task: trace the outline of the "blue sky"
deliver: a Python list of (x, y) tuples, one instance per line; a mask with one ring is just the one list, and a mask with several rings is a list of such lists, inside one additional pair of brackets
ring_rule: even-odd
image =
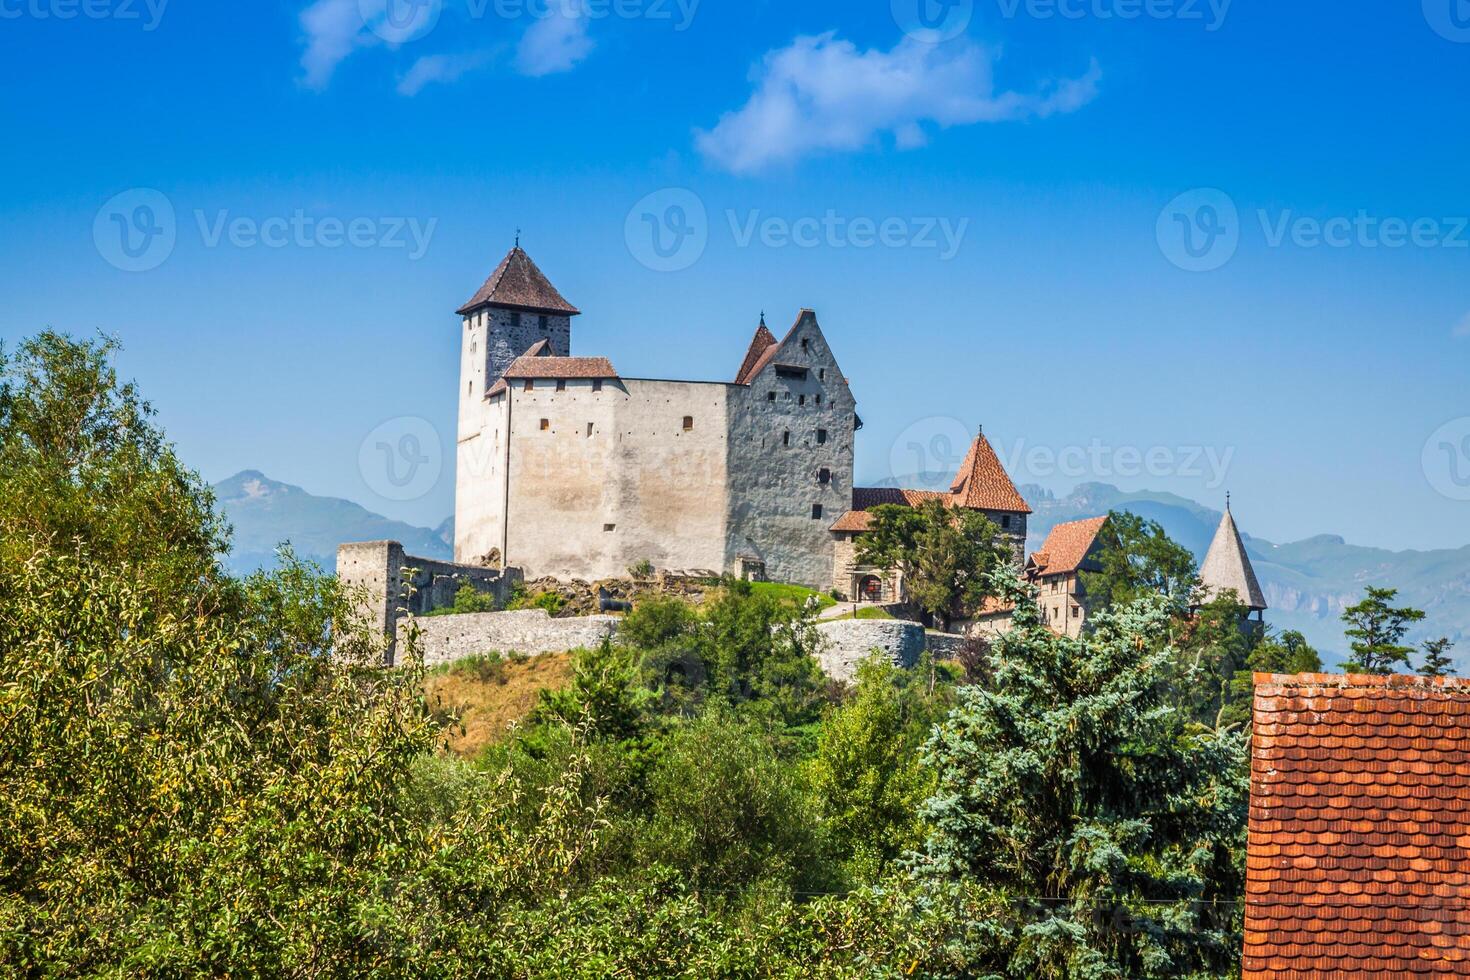
[(955, 444), (982, 422), (1018, 480), (1065, 491), (1086, 479), (1172, 491), (1217, 505), (1231, 489), (1245, 530), (1278, 541), (1324, 532), (1391, 548), (1470, 544), (1470, 113), (1470, 0), (1367, 4), (1201, 0), (922, 0), (828, 3), (610, 0), (379, 0), (228, 4), (170, 0), (0, 0), (0, 298), (0, 337), (9, 343), (44, 326), (120, 337), (124, 372), (140, 380), (186, 459), (213, 480), (247, 467), (417, 523), (435, 524), (453, 509), (452, 452), (436, 480), (403, 501), (372, 467), (372, 440), (407, 428), (452, 447), (459, 326), (454, 314), (522, 230), (524, 246), (583, 315), (574, 325), (576, 352), (606, 354), (628, 376), (729, 378), (763, 309), (779, 333), (803, 305), (816, 308), (860, 402), (859, 478), (868, 482), (954, 464)]

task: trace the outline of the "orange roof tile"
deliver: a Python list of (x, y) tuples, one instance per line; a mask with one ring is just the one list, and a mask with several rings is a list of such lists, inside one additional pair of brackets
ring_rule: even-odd
[(1053, 527), (1040, 550), (1031, 556), (1030, 571), (1037, 575), (1069, 574), (1079, 569), (1108, 518), (1104, 516), (1060, 524)]
[(1292, 676), (1257, 674), (1254, 707), (1243, 980), (1289, 977), (1470, 977), (1470, 681), (1458, 678), (1374, 677), (1323, 674)]
[(973, 509), (1022, 513), (1029, 514), (1032, 510), (1016, 489), (991, 445), (982, 432), (974, 441), (951, 487), (951, 494), (956, 497), (956, 504)]
[(734, 383), (740, 385), (748, 384), (763, 356), (769, 349), (777, 345), (777, 340), (765, 324), (764, 315), (763, 316), (739, 371), (736, 376)]
[(484, 306), (499, 306), (545, 313), (573, 316), (579, 315), (579, 311), (560, 294), (526, 253), (517, 245), (508, 254), (471, 299), (457, 312), (460, 316)]
[(565, 357), (524, 355), (512, 362), (503, 375), (508, 379), (610, 379), (618, 377), (616, 370), (608, 359), (601, 357)]

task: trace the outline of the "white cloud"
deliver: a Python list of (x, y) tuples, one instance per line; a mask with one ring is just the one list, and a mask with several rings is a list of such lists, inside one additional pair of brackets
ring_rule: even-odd
[(303, 84), (314, 89), (323, 89), (329, 83), (337, 66), (359, 47), (374, 44), (379, 38), (367, 30), (357, 0), (315, 0), (300, 14), (300, 23), (305, 36), (305, 47), (301, 61), (304, 74)]
[(1074, 111), (1096, 98), (1101, 72), (1095, 60), (1083, 76), (1051, 82), (1032, 94), (995, 91), (991, 53), (965, 38), (939, 46), (906, 38), (889, 51), (861, 50), (831, 33), (799, 37), (788, 47), (770, 52), (751, 75), (756, 88), (744, 106), (724, 115), (713, 129), (696, 133), (697, 148), (713, 163), (735, 173), (750, 173), (820, 152), (860, 150), (888, 134), (902, 150), (924, 144), (924, 123), (945, 127), (1046, 116)]
[(397, 88), (399, 95), (414, 96), (430, 83), (448, 83), (455, 81), (465, 74), (486, 64), (489, 59), (488, 54), (481, 52), (455, 55), (433, 55), (420, 58), (399, 81)]
[(525, 75), (536, 77), (570, 70), (590, 53), (594, 45), (588, 34), (588, 21), (586, 5), (575, 0), (552, 0), (547, 5), (546, 14), (528, 28), (518, 46), (517, 67)]
[(1470, 338), (1470, 313), (1467, 313), (1463, 319), (1459, 322), (1453, 330), (1453, 336), (1460, 338)]

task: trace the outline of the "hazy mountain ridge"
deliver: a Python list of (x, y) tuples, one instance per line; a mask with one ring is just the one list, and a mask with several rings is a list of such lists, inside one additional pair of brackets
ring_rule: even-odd
[[(1340, 619), (1343, 609), (1359, 600), (1369, 585), (1399, 588), (1401, 601), (1426, 611), (1427, 618), (1413, 638), (1447, 635), (1460, 645), (1456, 653), (1470, 658), (1470, 546), (1430, 551), (1393, 551), (1349, 544), (1339, 535), (1320, 535), (1280, 545), (1243, 533), (1246, 545), (1270, 607), (1266, 618), (1275, 628), (1299, 630), (1329, 656), (1329, 666), (1347, 650)], [(1159, 522), (1170, 535), (1202, 559), (1221, 517), (1221, 512), (1174, 494), (1145, 491), (1126, 492), (1105, 483), (1081, 484), (1062, 499), (1035, 485), (1018, 488), (1035, 510), (1030, 526), (1030, 550), (1038, 548), (1052, 525), (1121, 509)]]
[(410, 553), (431, 558), (452, 558), (452, 547), (437, 530), (422, 528), (378, 515), (349, 500), (316, 496), (299, 487), (276, 481), (255, 470), (247, 470), (213, 486), (225, 518), (233, 525), (232, 550), (225, 563), (231, 571), (239, 575), (276, 565), (276, 548), (289, 541), (299, 557), (316, 562), (329, 571), (334, 570), (338, 545), (351, 541), (396, 540), (402, 542)]

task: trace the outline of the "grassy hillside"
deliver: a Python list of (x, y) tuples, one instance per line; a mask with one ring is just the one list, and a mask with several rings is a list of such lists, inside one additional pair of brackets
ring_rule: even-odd
[(452, 751), (463, 757), (474, 757), (487, 746), (502, 739), (510, 725), (524, 718), (535, 705), (542, 690), (560, 690), (569, 683), (572, 675), (570, 654), (545, 654), (540, 656), (503, 658), (498, 655), (468, 659), (432, 671), (425, 680), (425, 690), (430, 707), (444, 723), (446, 742)]

